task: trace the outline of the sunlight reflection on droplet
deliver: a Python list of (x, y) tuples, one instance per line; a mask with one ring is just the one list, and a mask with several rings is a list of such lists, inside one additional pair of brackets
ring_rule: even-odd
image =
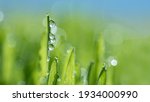
[(112, 59), (111, 62), (112, 67), (113, 66), (117, 66), (118, 63), (116, 59)]
[(109, 67), (112, 66), (114, 67), (118, 65), (118, 63), (117, 59), (112, 56), (111, 55), (108, 59), (108, 63)]
[(56, 23), (52, 20), (50, 20), (50, 26), (49, 24), (50, 28), (50, 32), (53, 34), (55, 34), (57, 32), (57, 28)]

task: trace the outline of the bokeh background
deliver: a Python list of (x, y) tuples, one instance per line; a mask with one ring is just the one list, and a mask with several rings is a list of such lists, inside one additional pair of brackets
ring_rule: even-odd
[(76, 50), (76, 58), (83, 68), (84, 67), (88, 66), (90, 61), (92, 61), (95, 49), (94, 46), (97, 35), (102, 35), (105, 43), (105, 57), (104, 61), (109, 64), (109, 60), (113, 57), (117, 60), (117, 65), (113, 69), (114, 71), (112, 84), (130, 84), (128, 85), (137, 84), (150, 84), (150, 28), (149, 30), (150, 24), (150, 1), (148, 0), (0, 0), (0, 84), (34, 84), (34, 78), (35, 70), (38, 66), (39, 57), (40, 41), (42, 33), (46, 31), (43, 23), (47, 13), (49, 14), (52, 19), (54, 19), (59, 29), (58, 34), (62, 36), (68, 44), (74, 46)]

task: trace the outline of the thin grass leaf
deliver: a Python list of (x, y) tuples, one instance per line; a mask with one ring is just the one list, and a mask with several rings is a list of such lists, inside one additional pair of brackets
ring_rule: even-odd
[(75, 84), (77, 85), (81, 85), (82, 84), (81, 79), (81, 72), (80, 67), (77, 63), (75, 67), (75, 73), (74, 71), (75, 77)]
[(50, 72), (49, 70), (49, 75), (48, 84), (51, 85), (56, 85), (57, 77), (58, 79), (57, 71), (57, 67), (58, 61), (56, 57), (55, 60), (52, 62)]
[(75, 77), (74, 73), (75, 69), (75, 52), (74, 48), (71, 48), (67, 50), (67, 54), (65, 59), (63, 60), (65, 60), (64, 63), (63, 68), (62, 66), (63, 71), (62, 69), (61, 82), (58, 84), (65, 84), (69, 85), (73, 84), (71, 85), (75, 84)]
[(105, 64), (102, 68), (102, 70), (100, 72), (97, 83), (99, 85), (105, 85), (106, 83), (107, 75), (106, 70), (107, 72)]
[(104, 41), (102, 34), (98, 37), (96, 44), (96, 63), (95, 61), (96, 73), (94, 74), (98, 75), (96, 77), (98, 78), (99, 77), (99, 73), (102, 69), (101, 65), (102, 66), (104, 62), (104, 56), (105, 52)]
[(47, 62), (48, 58), (48, 41), (49, 35), (48, 35), (50, 31), (49, 24), (49, 16), (47, 16), (47, 24), (46, 33), (44, 33), (42, 34), (41, 43), (41, 47), (39, 52), (40, 56), (40, 70), (41, 68), (40, 75), (40, 82), (38, 83), (43, 84), (47, 84), (48, 75), (47, 77), (48, 69), (49, 69), (48, 66), (48, 60)]
[(107, 69), (107, 75), (106, 84), (108, 85), (112, 85), (113, 83), (113, 78), (114, 72), (114, 68), (111, 68), (111, 67)]
[(88, 69), (88, 77), (87, 75), (88, 79), (88, 83), (89, 85), (93, 85), (96, 84), (96, 77), (95, 72), (96, 74), (95, 70), (96, 72), (95, 67), (96, 69), (94, 62), (91, 62)]

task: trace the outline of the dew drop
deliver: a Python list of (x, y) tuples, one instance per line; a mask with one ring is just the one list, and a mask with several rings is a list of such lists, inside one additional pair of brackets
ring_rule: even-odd
[(49, 44), (48, 47), (49, 52), (50, 51), (54, 50), (54, 45), (53, 44)]
[(50, 44), (54, 44), (56, 41), (56, 39), (53, 39), (48, 42)]
[(55, 57), (56, 62), (58, 63), (58, 57)]
[(113, 66), (117, 66), (118, 63), (116, 59), (112, 59), (111, 62), (112, 67)]
[(50, 31), (53, 35), (54, 34), (57, 32), (57, 28), (56, 23), (52, 20), (50, 20)]
[(57, 25), (56, 24), (53, 20), (52, 20), (50, 20), (50, 26), (51, 28)]
[(109, 68), (111, 66), (117, 66), (118, 62), (115, 57), (111, 56), (108, 58), (108, 64)]
[(55, 39), (55, 35), (54, 34), (50, 34), (49, 36), (50, 40), (53, 39)]
[(84, 85), (88, 84), (87, 83), (87, 74), (88, 74), (86, 69), (85, 68), (81, 68), (81, 77)]

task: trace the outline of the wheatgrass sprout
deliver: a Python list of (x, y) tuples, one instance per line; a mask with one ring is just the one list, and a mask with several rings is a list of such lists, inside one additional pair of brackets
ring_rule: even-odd
[(106, 65), (104, 64), (98, 78), (97, 83), (97, 84), (101, 85), (105, 85), (106, 83), (107, 76), (107, 72)]
[(51, 67), (49, 73), (48, 84), (51, 85), (56, 85), (57, 84), (58, 72), (57, 74), (58, 70), (57, 72), (58, 62), (58, 58), (55, 58), (51, 65)]
[[(46, 29), (47, 29), (46, 33), (43, 33), (41, 42), (40, 57), (41, 57), (40, 64), (41, 69), (40, 80), (40, 84), (47, 84), (48, 80), (49, 72), (48, 72), (50, 68), (50, 65), (49, 65), (51, 58), (51, 54), (50, 56), (51, 51), (53, 51), (55, 47), (55, 46), (54, 44), (56, 39), (54, 33), (57, 33), (56, 32), (56, 27), (53, 29), (54, 26), (56, 26), (54, 21), (49, 18), (49, 15), (47, 15), (47, 24)], [(55, 32), (54, 31), (55, 28)]]
[(59, 84), (68, 85), (74, 85), (75, 83), (75, 73), (76, 69), (75, 62), (75, 49), (73, 48), (71, 48), (67, 50), (67, 53), (64, 59), (63, 66), (60, 68), (62, 68), (62, 72), (60, 78)]

